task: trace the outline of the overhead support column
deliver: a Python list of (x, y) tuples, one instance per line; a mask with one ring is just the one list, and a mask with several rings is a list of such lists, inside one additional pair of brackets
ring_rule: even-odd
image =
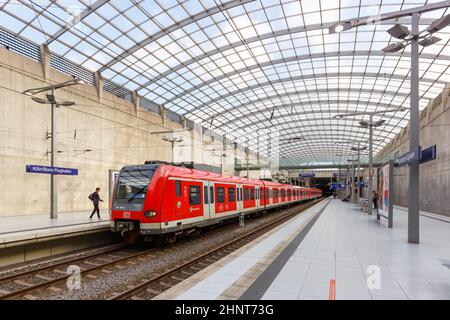
[(368, 195), (367, 197), (369, 202), (368, 207), (368, 215), (372, 215), (373, 214), (372, 209), (373, 189), (373, 152), (372, 148), (373, 142), (373, 115), (370, 115), (369, 136), (369, 176), (368, 191)]
[(352, 190), (351, 195), (352, 193), (352, 202), (355, 203), (356, 203), (355, 185), (355, 178), (356, 170), (354, 161), (352, 158), (352, 179), (351, 184)]
[(137, 117), (138, 111), (138, 110), (141, 98), (138, 94), (137, 91), (133, 91), (133, 98), (134, 112), (136, 115)]
[(352, 196), (351, 195), (351, 191), (350, 187), (351, 189), (350, 182), (350, 165), (348, 165), (347, 168), (347, 176), (345, 180), (346, 184), (346, 188), (345, 188), (347, 191), (346, 197)]
[[(412, 23), (411, 58), (411, 79), (410, 124), (410, 151), (419, 152), (419, 94), (419, 49), (418, 45), (419, 27), (419, 15), (417, 12), (412, 14)], [(408, 243), (419, 243), (419, 200), (420, 196), (419, 191), (419, 163), (417, 159), (411, 163), (409, 167), (409, 186), (408, 209)]]
[(357, 160), (357, 164), (356, 187), (356, 203), (359, 203), (360, 197), (359, 176), (360, 178), (360, 153), (361, 151), (360, 146), (360, 142), (358, 142), (358, 147)]
[(94, 77), (95, 75), (97, 94), (98, 102), (102, 103), (104, 88), (104, 81), (103, 77), (100, 72), (95, 72)]
[(160, 113), (162, 121), (162, 125), (165, 126), (166, 114), (166, 110), (161, 104), (160, 109)]
[(51, 53), (48, 46), (49, 45), (43, 44), (40, 47), (41, 55), (41, 59), (43, 74), (44, 79), (46, 79), (46, 81), (49, 77), (51, 61)]
[(138, 108), (140, 104), (140, 97), (137, 92), (138, 91), (133, 91), (132, 95), (133, 103), (135, 110), (135, 114), (137, 117), (138, 113)]

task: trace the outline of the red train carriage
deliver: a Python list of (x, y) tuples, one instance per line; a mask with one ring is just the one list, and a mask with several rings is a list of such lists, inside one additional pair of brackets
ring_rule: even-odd
[(317, 189), (311, 189), (271, 182), (225, 175), (164, 164), (144, 164), (146, 165), (127, 166), (122, 168), (114, 191), (111, 209), (111, 230), (117, 232), (121, 232), (127, 240), (132, 241), (143, 234), (147, 240), (152, 238), (156, 235), (167, 235), (168, 241), (175, 241), (176, 235), (186, 232), (191, 232), (203, 227), (212, 225), (241, 214), (245, 214), (316, 198), (321, 196), (321, 191)]

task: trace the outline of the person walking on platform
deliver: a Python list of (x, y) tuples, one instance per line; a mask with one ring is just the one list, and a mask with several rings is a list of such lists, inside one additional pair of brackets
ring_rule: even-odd
[(373, 193), (373, 207), (374, 209), (378, 209), (378, 192), (377, 194), (374, 190)]
[(102, 198), (101, 200), (99, 194), (100, 189), (98, 186), (95, 191), (91, 195), (90, 193), (89, 198), (92, 202), (94, 206), (94, 208), (89, 219), (92, 220), (92, 218), (95, 212), (97, 213), (98, 219), (100, 219), (101, 220), (99, 207), (99, 203), (100, 201), (103, 202)]

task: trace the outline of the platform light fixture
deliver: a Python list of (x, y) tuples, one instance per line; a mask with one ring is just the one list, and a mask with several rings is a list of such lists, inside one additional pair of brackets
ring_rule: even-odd
[(171, 162), (174, 163), (174, 155), (175, 143), (178, 143), (183, 141), (183, 137), (177, 137), (179, 138), (171, 137), (173, 138), (162, 137), (162, 140), (171, 143)]
[[(43, 87), (28, 89), (23, 92), (24, 95), (30, 96), (33, 101), (40, 104), (51, 104), (51, 152), (50, 150), (51, 158), (51, 167), (54, 167), (56, 163), (56, 155), (58, 152), (56, 149), (56, 116), (55, 112), (57, 107), (66, 106), (71, 106), (75, 105), (75, 102), (67, 101), (57, 101), (54, 94), (57, 89), (75, 85), (83, 84), (87, 83), (83, 80), (75, 77), (73, 79), (63, 82)], [(55, 174), (50, 174), (50, 219), (57, 219), (57, 199), (56, 176)], [(47, 94), (45, 99), (33, 96), (43, 92), (51, 92)]]
[(408, 28), (404, 26), (399, 24), (396, 24), (391, 28), (386, 31), (393, 37), (399, 39), (404, 39), (407, 37), (411, 35), (411, 34)]
[[(359, 122), (359, 125), (363, 128), (369, 128), (369, 189), (369, 195), (372, 194), (373, 188), (373, 176), (372, 172), (373, 168), (373, 128), (382, 126), (385, 122), (385, 120), (381, 119), (377, 121), (373, 121), (373, 116), (379, 114), (383, 114), (393, 112), (402, 112), (408, 110), (408, 108), (404, 107), (382, 110), (370, 112), (356, 112), (337, 115), (333, 118), (340, 119), (347, 117), (353, 117), (361, 115), (369, 115), (369, 121), (364, 120)], [(369, 206), (368, 213), (370, 215), (372, 215), (372, 208), (373, 207)]]
[[(410, 151), (416, 152), (419, 148), (419, 118), (420, 114), (419, 107), (419, 45), (428, 46), (437, 42), (438, 38), (434, 39), (430, 38), (432, 34), (445, 28), (450, 25), (450, 15), (446, 15), (434, 21), (423, 31), (419, 33), (419, 15), (432, 11), (446, 9), (450, 7), (450, 1), (439, 1), (441, 2), (429, 3), (422, 6), (400, 10), (395, 12), (384, 13), (371, 20), (359, 18), (344, 22), (346, 23), (350, 22), (351, 28), (362, 26), (371, 23), (396, 20), (403, 17), (411, 17), (411, 29), (410, 33), (401, 44), (391, 44), (381, 50), (386, 53), (396, 52), (404, 48), (406, 45), (411, 44), (411, 68), (410, 77), (411, 81), (410, 106), (410, 147)], [(409, 173), (408, 234), (408, 243), (419, 243), (419, 162), (415, 161), (409, 165)], [(405, 27), (398, 27), (391, 30), (391, 35), (402, 36), (405, 31)], [(371, 195), (373, 185), (369, 182), (369, 192)], [(369, 205), (369, 211), (372, 212), (372, 207)], [(371, 170), (369, 176), (371, 180)], [(421, 40), (421, 45), (418, 40)], [(374, 127), (370, 126), (371, 130)], [(427, 33), (423, 35), (420, 34)]]
[(440, 41), (441, 39), (437, 37), (433, 36), (423, 38), (420, 42), (419, 40), (419, 45), (424, 46), (422, 47), (427, 47), (432, 45)]
[(344, 22), (340, 22), (335, 24), (330, 27), (329, 28), (329, 34), (339, 33), (350, 29), (352, 28), (352, 24), (351, 21), (346, 21)]
[(429, 27), (425, 30), (431, 34), (439, 31), (450, 25), (450, 14), (447, 15), (442, 17), (432, 22)]

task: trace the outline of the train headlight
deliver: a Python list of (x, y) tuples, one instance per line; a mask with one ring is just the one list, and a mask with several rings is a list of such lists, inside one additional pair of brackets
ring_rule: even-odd
[(158, 214), (155, 212), (157, 211), (149, 210), (144, 212), (144, 216), (148, 218), (154, 217)]

